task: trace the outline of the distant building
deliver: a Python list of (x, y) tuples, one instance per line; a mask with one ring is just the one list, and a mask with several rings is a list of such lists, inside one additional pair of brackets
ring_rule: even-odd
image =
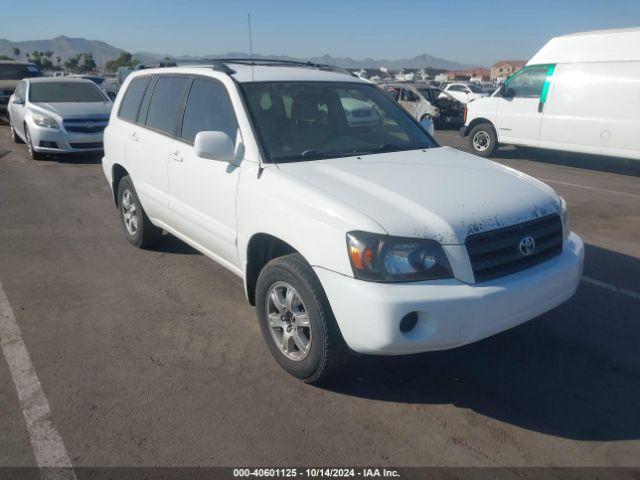
[(490, 79), (493, 80), (505, 79), (509, 76), (521, 69), (526, 65), (526, 61), (517, 60), (515, 61), (508, 61), (504, 60), (498, 62), (491, 67)]
[(476, 82), (489, 81), (491, 73), (489, 69), (483, 68), (478, 67), (464, 70), (450, 71), (447, 72), (447, 77), (449, 81), (471, 81)]

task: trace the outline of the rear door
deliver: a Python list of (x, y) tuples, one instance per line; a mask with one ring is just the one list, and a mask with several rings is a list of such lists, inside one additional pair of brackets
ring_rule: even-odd
[(126, 150), (126, 157), (138, 196), (148, 216), (167, 224), (170, 220), (169, 205), (169, 188), (167, 172), (170, 145), (177, 129), (178, 115), (182, 107), (189, 78), (185, 76), (162, 75), (150, 82), (142, 100), (136, 122), (130, 127)]
[(540, 139), (540, 131), (544, 108), (543, 89), (547, 88), (553, 74), (553, 66), (545, 65), (538, 65), (525, 68), (511, 77), (505, 82), (504, 95), (497, 98), (497, 113), (496, 124), (500, 142), (511, 143), (533, 146), (538, 146)]
[(401, 91), (399, 104), (405, 108), (413, 116), (417, 118), (418, 110), (420, 103), (420, 97), (408, 88), (404, 86)]
[(236, 145), (239, 140), (238, 125), (234, 110), (226, 87), (218, 80), (208, 77), (195, 77), (190, 87), (178, 133), (178, 138), (171, 141), (168, 167), (171, 195), (170, 204), (176, 229), (207, 250), (220, 261), (237, 267), (239, 263), (236, 245), (236, 193), (240, 170), (238, 165), (224, 161), (200, 158), (195, 154), (193, 146), (197, 133), (203, 131), (220, 131), (226, 133)]

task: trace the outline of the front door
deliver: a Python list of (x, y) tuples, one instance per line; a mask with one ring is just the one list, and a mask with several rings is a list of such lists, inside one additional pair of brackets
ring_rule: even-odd
[(173, 216), (173, 223), (178, 231), (204, 248), (218, 260), (236, 267), (239, 265), (236, 244), (236, 192), (239, 175), (239, 165), (220, 160), (200, 158), (195, 154), (193, 146), (197, 133), (203, 131), (220, 131), (226, 133), (237, 145), (238, 137), (238, 125), (232, 104), (225, 86), (215, 79), (195, 77), (188, 94), (178, 139), (171, 142), (168, 172), (171, 195), (170, 206)]
[(496, 124), (500, 142), (507, 143), (513, 143), (532, 146), (537, 146), (539, 142), (544, 103), (541, 97), (548, 73), (553, 71), (548, 65), (526, 67), (505, 82), (504, 95), (497, 98), (497, 117)]

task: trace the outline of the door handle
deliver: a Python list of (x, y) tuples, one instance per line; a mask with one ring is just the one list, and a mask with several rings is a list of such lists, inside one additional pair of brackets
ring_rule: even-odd
[(135, 142), (137, 142), (139, 141), (138, 134), (136, 132), (132, 132), (130, 136), (130, 139)]
[(170, 153), (170, 158), (175, 161), (178, 162), (183, 162), (183, 158), (178, 150)]

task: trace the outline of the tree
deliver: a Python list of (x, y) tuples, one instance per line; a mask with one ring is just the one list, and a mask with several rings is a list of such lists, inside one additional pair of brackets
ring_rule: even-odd
[(60, 56), (56, 56), (56, 58), (57, 66), (60, 67), (61, 59), (61, 57)]
[(0, 60), (13, 60), (12, 58), (8, 56), (3, 54), (4, 55), (0, 55)]
[(86, 53), (81, 54), (82, 59), (81, 70), (83, 73), (86, 72), (91, 72), (95, 70), (97, 66), (92, 54), (92, 53), (88, 52)]
[(65, 69), (70, 72), (76, 72), (78, 68), (79, 60), (80, 60), (79, 55), (70, 58), (65, 61), (64, 64)]
[(21, 51), (18, 47), (14, 47), (13, 50), (14, 55), (16, 58), (16, 60), (18, 60), (20, 59), (20, 55)]
[(113, 60), (106, 62), (105, 69), (110, 72), (116, 72), (119, 67), (133, 67), (139, 64), (138, 60), (132, 58), (132, 55), (128, 52), (122, 52), (119, 57)]

